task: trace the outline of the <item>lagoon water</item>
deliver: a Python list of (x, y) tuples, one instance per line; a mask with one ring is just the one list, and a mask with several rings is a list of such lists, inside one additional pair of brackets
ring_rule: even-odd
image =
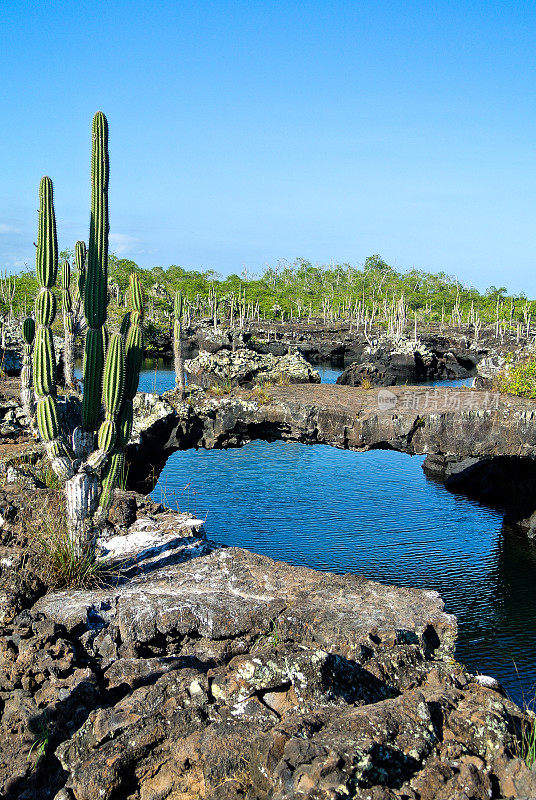
[[(441, 593), (448, 611), (457, 615), (459, 628), (458, 658), (474, 671), (496, 676), (518, 703), (531, 692), (536, 682), (536, 547), (503, 526), (501, 514), (464, 497), (450, 493), (442, 486), (425, 476), (421, 467), (424, 458), (386, 451), (357, 453), (321, 446), (256, 441), (240, 449), (220, 451), (185, 451), (171, 455), (152, 497), (205, 518), (208, 537), (223, 543), (244, 547), (290, 563), (341, 573), (347, 572), (388, 583), (434, 589)], [(139, 383), (142, 391), (163, 391), (173, 387), (174, 375), (163, 362), (147, 362)], [(323, 382), (334, 382), (340, 371), (324, 365), (320, 369)]]

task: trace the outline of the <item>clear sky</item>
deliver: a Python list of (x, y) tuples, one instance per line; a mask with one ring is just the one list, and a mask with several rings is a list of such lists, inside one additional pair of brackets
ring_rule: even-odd
[(428, 2), (371, 0), (300, 2), (289, 0), (202, 0), (35, 1), (11, 0), (0, 5), (0, 104), (1, 110), (0, 269), (34, 263), (38, 180), (45, 173), (53, 179), (61, 248), (88, 237), (90, 133), (93, 112), (103, 109), (109, 120), (111, 165), (110, 200), (112, 250), (145, 266), (178, 264), (190, 268), (211, 268), (223, 273), (260, 270), (267, 264), (300, 256), (319, 263), (334, 261), (358, 264), (374, 252), (399, 269), (415, 267), (451, 273), (480, 288), (493, 284), (536, 295), (536, 3), (532, 1)]

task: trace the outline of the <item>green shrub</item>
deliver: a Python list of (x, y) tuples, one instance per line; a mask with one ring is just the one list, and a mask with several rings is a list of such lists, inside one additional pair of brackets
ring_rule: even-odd
[(496, 379), (496, 388), (501, 392), (512, 394), (518, 396), (536, 399), (536, 358), (531, 358), (515, 363), (511, 357)]

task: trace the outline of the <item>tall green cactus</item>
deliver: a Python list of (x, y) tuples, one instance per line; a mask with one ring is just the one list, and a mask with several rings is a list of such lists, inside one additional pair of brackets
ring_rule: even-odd
[(59, 437), (58, 417), (56, 399), (56, 365), (53, 338), (51, 329), (56, 313), (56, 299), (50, 289), (56, 282), (58, 259), (58, 252), (52, 181), (47, 177), (43, 177), (40, 183), (39, 198), (38, 235), (36, 257), (36, 273), (40, 288), (35, 301), (35, 314), (37, 326), (34, 349), (33, 368), (34, 386), (37, 403), (36, 411), (40, 434), (47, 446), (50, 454), (52, 445)]
[(106, 118), (102, 112), (97, 112), (93, 121), (92, 136), (90, 232), (84, 295), (84, 311), (88, 328), (86, 338), (84, 361), (84, 393), (82, 407), (82, 422), (86, 431), (91, 432), (96, 428), (101, 405), (100, 399), (104, 364), (104, 340), (103, 327), (106, 320), (108, 240), (109, 227), (108, 212), (108, 187), (109, 167), (108, 144), (108, 126)]
[[(84, 242), (77, 242), (75, 256), (78, 273), (75, 294), (83, 303), (87, 328), (84, 357), (84, 391), (80, 409), (82, 426), (72, 431), (73, 450), (61, 430), (56, 397), (56, 368), (51, 328), (56, 312), (56, 298), (51, 290), (56, 280), (58, 261), (52, 183), (48, 177), (41, 180), (36, 272), (40, 287), (35, 303), (36, 332), (33, 365), (37, 425), (54, 470), (65, 482), (69, 530), (78, 553), (94, 539), (97, 530), (104, 520), (124, 465), (124, 450), (130, 438), (133, 418), (133, 400), (137, 389), (143, 353), (142, 319), (143, 315), (143, 296), (138, 276), (131, 276), (132, 311), (126, 314), (119, 332), (108, 337), (106, 329), (108, 226), (108, 132), (106, 117), (99, 111), (93, 120), (91, 221), (87, 262)], [(61, 286), (64, 315), (72, 314), (73, 306), (70, 290), (71, 277), (69, 262), (62, 264)], [(31, 350), (32, 320), (26, 320), (24, 327), (25, 346)], [(98, 435), (95, 443), (95, 430), (100, 424)], [(65, 329), (75, 330), (69, 323)]]
[(180, 291), (177, 290), (174, 301), (174, 313), (175, 317), (174, 328), (174, 356), (175, 380), (178, 392), (181, 400), (185, 398), (185, 387), (184, 362), (182, 344), (182, 333), (183, 301), (183, 297)]

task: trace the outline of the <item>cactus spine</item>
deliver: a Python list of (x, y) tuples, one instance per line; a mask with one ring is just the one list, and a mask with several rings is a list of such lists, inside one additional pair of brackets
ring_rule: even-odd
[(183, 400), (185, 396), (184, 357), (183, 359), (182, 339), (183, 297), (180, 291), (177, 291), (175, 296), (174, 305), (174, 313), (175, 317), (174, 328), (174, 356), (175, 380), (180, 399)]
[[(34, 388), (37, 401), (36, 415), (39, 432), (55, 472), (64, 480), (69, 530), (75, 553), (81, 554), (90, 547), (112, 501), (115, 488), (124, 468), (124, 450), (130, 438), (133, 418), (133, 400), (137, 389), (143, 353), (142, 319), (143, 315), (143, 296), (138, 276), (131, 276), (132, 311), (125, 316), (119, 333), (108, 336), (106, 328), (108, 229), (108, 130), (106, 118), (98, 111), (93, 122), (92, 165), (92, 193), (89, 247), (86, 270), (86, 249), (83, 242), (77, 242), (75, 253), (77, 272), (75, 302), (83, 303), (87, 330), (84, 355), (84, 392), (81, 405), (82, 426), (72, 432), (73, 450), (61, 433), (56, 396), (55, 358), (51, 328), (56, 312), (56, 299), (50, 288), (55, 285), (58, 262), (56, 233), (51, 180), (45, 177), (41, 182), (36, 272), (40, 288), (35, 304), (36, 331), (33, 361)], [(70, 289), (71, 278), (69, 262), (62, 264), (61, 285), (64, 316), (67, 320), (66, 330), (74, 334), (73, 305)], [(25, 356), (26, 361), (21, 390), (31, 407), (30, 356), (33, 337), (33, 320), (24, 322)], [(95, 450), (95, 430), (100, 422), (103, 405), (105, 414), (100, 426)]]

